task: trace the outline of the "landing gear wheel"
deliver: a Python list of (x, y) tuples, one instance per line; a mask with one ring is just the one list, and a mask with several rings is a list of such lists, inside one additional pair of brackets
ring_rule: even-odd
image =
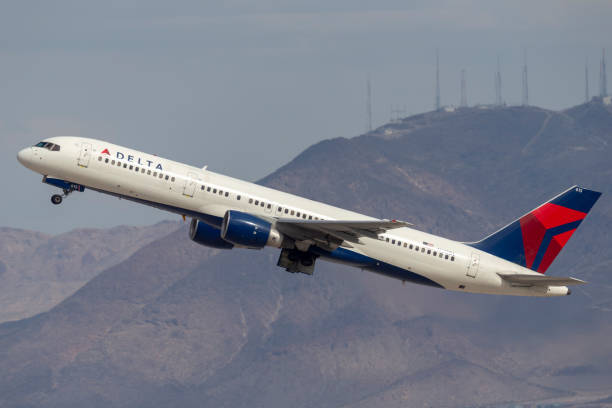
[(314, 264), (314, 260), (313, 256), (307, 253), (308, 254), (303, 254), (300, 259), (301, 264), (307, 267), (309, 267), (313, 265)]
[(57, 194), (53, 195), (52, 194), (51, 201), (54, 205), (58, 205), (61, 204), (63, 199), (61, 195)]

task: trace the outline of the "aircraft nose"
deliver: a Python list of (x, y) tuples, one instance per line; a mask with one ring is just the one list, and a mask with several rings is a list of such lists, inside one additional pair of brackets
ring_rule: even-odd
[(32, 150), (30, 147), (22, 149), (18, 152), (17, 157), (18, 160), (22, 165), (26, 166), (31, 162)]

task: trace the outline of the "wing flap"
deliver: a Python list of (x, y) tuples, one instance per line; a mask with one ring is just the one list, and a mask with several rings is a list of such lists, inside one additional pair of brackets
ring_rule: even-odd
[(509, 274), (497, 273), (501, 278), (516, 286), (561, 286), (583, 284), (588, 282), (572, 277), (560, 277), (540, 275), (524, 274)]
[(327, 238), (331, 237), (341, 245), (351, 247), (348, 243), (361, 245), (360, 237), (365, 237), (378, 239), (378, 235), (392, 229), (400, 228), (412, 225), (406, 222), (394, 220), (309, 220), (279, 219), (274, 223), (278, 229), (285, 234), (295, 239), (310, 239), (318, 242)]

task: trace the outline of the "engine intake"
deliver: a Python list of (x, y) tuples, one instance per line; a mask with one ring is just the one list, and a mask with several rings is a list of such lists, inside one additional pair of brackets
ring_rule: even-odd
[(267, 221), (247, 213), (233, 210), (228, 210), (225, 215), (221, 229), (221, 237), (222, 239), (238, 246), (255, 249), (259, 249), (265, 246), (280, 247), (283, 240), (283, 235)]
[(233, 244), (222, 239), (221, 236), (221, 230), (196, 219), (192, 219), (190, 224), (189, 235), (191, 240), (199, 244), (220, 249), (229, 249), (233, 248)]

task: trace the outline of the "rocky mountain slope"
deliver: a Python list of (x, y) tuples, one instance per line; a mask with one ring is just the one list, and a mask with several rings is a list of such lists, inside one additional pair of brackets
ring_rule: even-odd
[(180, 226), (176, 222), (163, 222), (149, 227), (117, 227), (105, 230), (97, 229), (81, 229), (54, 236), (48, 236), (37, 232), (6, 228), (0, 228), (0, 278), (2, 282), (0, 286), (0, 322), (22, 319), (48, 310), (73, 293), (102, 271), (125, 260), (137, 250)]
[[(381, 217), (410, 220), (423, 229), (465, 240), (478, 239), (576, 182), (605, 193), (548, 273), (569, 274), (593, 282), (567, 298), (531, 299), (462, 294), (402, 283), (354, 269), (320, 262), (313, 277), (290, 275), (275, 267), (277, 251), (210, 250), (189, 242), (184, 227), (137, 250), (131, 257), (105, 270), (54, 309), (28, 319), (0, 325), (0, 406), (17, 407), (117, 406), (306, 407), (504, 406), (517, 402), (598, 407), (608, 406), (612, 392), (612, 286), (610, 245), (612, 173), (612, 113), (597, 101), (559, 113), (536, 108), (471, 109), (418, 115), (352, 139), (333, 139), (314, 145), (261, 183)], [(32, 237), (32, 246), (46, 237)]]

